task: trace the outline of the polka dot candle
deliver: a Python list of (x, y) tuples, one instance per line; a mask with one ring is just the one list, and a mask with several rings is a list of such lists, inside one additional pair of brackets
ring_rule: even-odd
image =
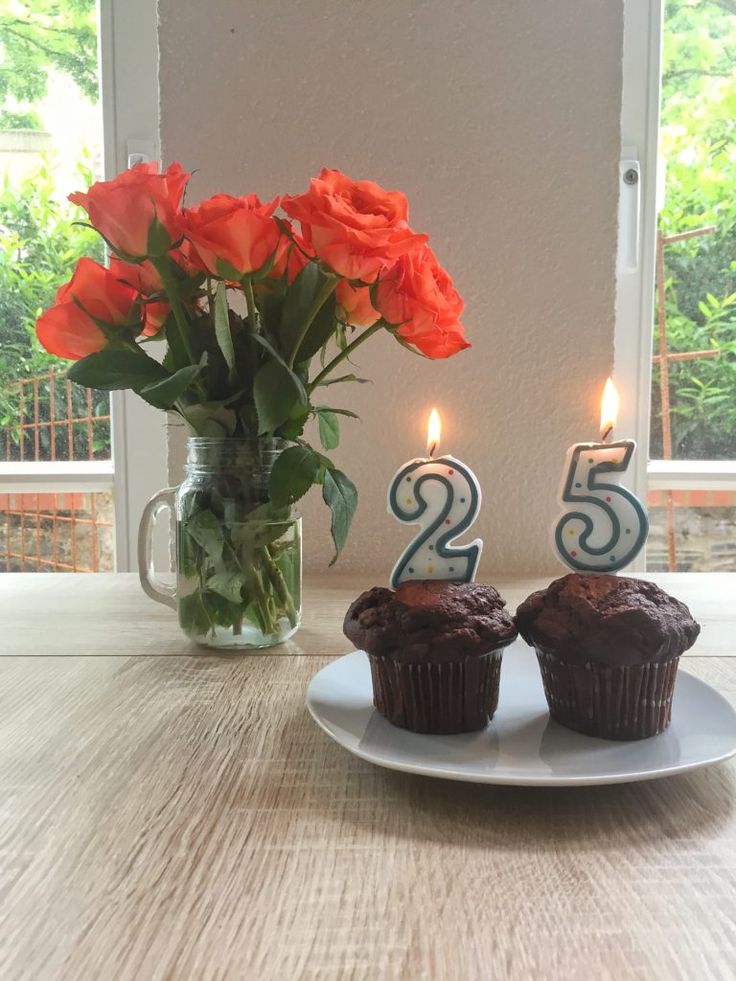
[(421, 579), (438, 579), (468, 582), (474, 580), (482, 549), (482, 542), (479, 538), (464, 546), (454, 546), (452, 542), (472, 526), (480, 509), (481, 491), (477, 478), (465, 464), (449, 455), (433, 457), (439, 440), (439, 418), (434, 409), (430, 422), (436, 426), (428, 438), (429, 458), (413, 460), (403, 465), (390, 482), (388, 494), (388, 511), (403, 523), (419, 525), (419, 531), (401, 555), (392, 572), (390, 582), (394, 589), (403, 581)]
[(648, 532), (648, 518), (644, 507), (635, 495), (620, 484), (630, 465), (637, 444), (632, 440), (605, 442), (613, 429), (619, 401), (609, 378), (604, 395), (601, 419), (602, 442), (596, 443), (577, 443), (568, 449), (560, 497), (565, 512), (554, 525), (554, 547), (559, 558), (572, 569), (583, 572), (616, 572), (631, 562), (645, 544)]

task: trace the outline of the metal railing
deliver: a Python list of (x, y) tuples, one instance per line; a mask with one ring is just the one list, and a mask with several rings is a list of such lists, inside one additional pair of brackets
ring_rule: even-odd
[(50, 372), (15, 382), (6, 390), (14, 402), (17, 394), (17, 417), (2, 429), (5, 461), (21, 461), (91, 460), (109, 457), (110, 427), (109, 399), (103, 396), (96, 409), (94, 399), (101, 395), (74, 385), (63, 373)]
[(0, 430), (0, 450), (7, 464), (29, 464), (28, 483), (22, 475), (14, 475), (18, 493), (0, 493), (0, 571), (66, 571), (89, 572), (112, 569), (113, 543), (112, 495), (108, 491), (98, 492), (73, 488), (57, 493), (35, 493), (31, 469), (41, 463), (63, 463), (69, 461), (94, 461), (97, 468), (110, 456), (110, 422), (109, 399), (74, 385), (62, 373), (49, 372), (17, 381), (5, 389), (13, 408), (13, 419)]

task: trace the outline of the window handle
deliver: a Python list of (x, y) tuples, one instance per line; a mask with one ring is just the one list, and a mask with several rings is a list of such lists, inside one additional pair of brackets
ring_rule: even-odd
[(619, 225), (618, 248), (618, 273), (634, 273), (638, 271), (639, 263), (639, 246), (641, 182), (640, 164), (637, 159), (626, 158), (619, 161)]
[(152, 161), (156, 158), (156, 153), (155, 144), (152, 140), (129, 139), (126, 144), (127, 158), (127, 167), (130, 168), (141, 163), (148, 163)]

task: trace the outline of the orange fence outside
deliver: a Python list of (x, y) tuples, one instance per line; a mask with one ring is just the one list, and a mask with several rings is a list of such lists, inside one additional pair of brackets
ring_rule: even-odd
[(736, 491), (729, 491), (675, 490), (670, 492), (659, 490), (650, 490), (648, 494), (648, 504), (649, 508), (666, 506), (668, 494), (671, 494), (672, 504), (676, 507), (689, 507), (693, 508), (714, 507), (736, 507)]
[[(92, 390), (75, 387), (63, 373), (51, 372), (19, 381), (9, 388), (11, 393), (17, 393), (18, 421), (7, 426), (4, 432), (5, 460), (24, 461), (86, 460), (101, 458), (94, 441), (104, 436), (109, 447), (110, 418), (109, 409), (95, 415)], [(79, 403), (82, 392), (83, 403), (80, 409)]]
[[(112, 496), (108, 493), (31, 493), (0, 494), (0, 569), (7, 571), (68, 571), (93, 572), (112, 568)], [(19, 380), (7, 392), (17, 398), (17, 420), (2, 429), (0, 451), (7, 462), (47, 462), (109, 458), (110, 415), (108, 402), (96, 414), (92, 391), (74, 386), (62, 373), (50, 372), (36, 377)]]
[(97, 572), (112, 570), (112, 503), (110, 493), (79, 493), (37, 494), (25, 493), (21, 494), (0, 494), (0, 567), (5, 571)]

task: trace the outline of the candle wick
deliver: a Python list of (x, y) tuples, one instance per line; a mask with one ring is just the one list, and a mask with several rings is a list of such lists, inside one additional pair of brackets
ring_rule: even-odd
[(437, 446), (437, 442), (433, 442), (429, 448), (429, 458), (432, 459)]
[(603, 433), (602, 432), (601, 439), (602, 442), (607, 442), (611, 435), (613, 430), (613, 426), (611, 423)]

